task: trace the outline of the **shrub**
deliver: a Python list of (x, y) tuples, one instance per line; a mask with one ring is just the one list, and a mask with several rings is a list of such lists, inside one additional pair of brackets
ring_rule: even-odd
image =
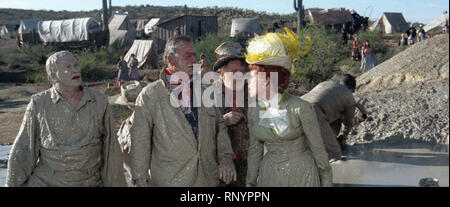
[(305, 35), (311, 37), (313, 41), (312, 47), (309, 53), (305, 56), (300, 58), (294, 63), (294, 67), (292, 73), (292, 78), (295, 80), (308, 83), (310, 88), (323, 81), (330, 79), (334, 74), (336, 72), (340, 70), (337, 63), (343, 59), (347, 58), (347, 48), (341, 45), (338, 40), (338, 35), (333, 31), (318, 27), (314, 25), (309, 25), (300, 33), (300, 39), (304, 39)]
[(211, 68), (216, 61), (216, 58), (214, 54), (215, 49), (222, 43), (227, 41), (231, 41), (231, 37), (218, 37), (217, 35), (213, 34), (208, 34), (199, 41), (195, 42), (195, 47), (198, 61), (201, 54), (205, 54), (207, 56), (207, 60), (210, 65)]
[(115, 77), (115, 70), (107, 67), (105, 59), (99, 59), (92, 53), (85, 52), (81, 53), (75, 54), (78, 60), (83, 79), (87, 81), (94, 81), (107, 79), (111, 79)]

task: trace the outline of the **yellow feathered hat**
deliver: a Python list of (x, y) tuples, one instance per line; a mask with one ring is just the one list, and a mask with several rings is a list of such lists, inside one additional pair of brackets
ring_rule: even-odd
[(247, 63), (251, 64), (266, 65), (270, 65), (279, 66), (284, 68), (290, 70), (293, 61), (307, 54), (310, 50), (312, 46), (312, 40), (309, 36), (305, 38), (307, 43), (302, 45), (300, 41), (294, 32), (285, 27), (284, 29), (287, 34), (277, 33), (268, 33), (261, 36), (257, 36), (250, 40), (247, 48), (247, 52), (245, 55)]

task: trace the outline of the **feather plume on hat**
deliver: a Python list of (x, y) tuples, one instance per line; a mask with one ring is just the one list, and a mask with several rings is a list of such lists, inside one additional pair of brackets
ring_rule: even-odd
[(302, 44), (294, 32), (285, 27), (284, 29), (286, 33), (285, 34), (279, 33), (268, 33), (264, 35), (255, 37), (249, 41), (249, 45), (247, 48), (247, 52), (245, 55), (247, 63), (252, 64), (266, 65), (270, 65), (279, 66), (284, 68), (290, 70), (293, 61), (301, 57), (306, 55), (310, 50), (312, 46), (313, 41), (309, 36), (305, 37), (306, 41), (306, 44)]

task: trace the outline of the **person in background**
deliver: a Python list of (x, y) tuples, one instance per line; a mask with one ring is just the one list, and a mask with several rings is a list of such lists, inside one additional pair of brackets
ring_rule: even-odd
[[(345, 141), (353, 125), (354, 116), (356, 108), (360, 109), (362, 116), (367, 117), (365, 108), (360, 104), (357, 105), (352, 93), (354, 93), (356, 88), (356, 81), (354, 77), (346, 73), (339, 83), (336, 83), (332, 81), (326, 81), (319, 84), (309, 92), (301, 97), (302, 98), (314, 106), (318, 118), (322, 136), (324, 140), (323, 141), (330, 160), (340, 160), (342, 156), (342, 151), (345, 146)], [(344, 124), (344, 129), (342, 134), (340, 134), (342, 126)]]
[(401, 47), (409, 45), (408, 44), (408, 39), (406, 34), (404, 33), (401, 34), (401, 39), (399, 41), (398, 46), (402, 46)]
[[(123, 166), (125, 173), (125, 177), (127, 184), (127, 186), (132, 187), (133, 185), (131, 177), (130, 166), (130, 156), (131, 140), (130, 129), (134, 119), (134, 115), (132, 115), (122, 122), (120, 127), (117, 133), (118, 140), (122, 154), (123, 160)], [(137, 97), (143, 88), (143, 85), (138, 81), (130, 81), (125, 83), (121, 87), (121, 94), (115, 102), (115, 104), (120, 105), (127, 106), (128, 110), (134, 111), (135, 107), (135, 102)]]
[(120, 60), (117, 65), (118, 73), (117, 82), (116, 80), (116, 85), (119, 87), (125, 82), (129, 80), (129, 76), (127, 63), (124, 59), (124, 55), (120, 56)]
[(426, 40), (426, 35), (425, 31), (422, 24), (421, 26), (420, 24), (418, 32), (418, 41), (420, 42)]
[(343, 43), (341, 44), (346, 45), (348, 40), (348, 35), (349, 31), (346, 26), (346, 24), (343, 24), (340, 31), (341, 32), (341, 36)]
[(412, 45), (416, 42), (416, 33), (417, 33), (416, 29), (413, 25), (412, 23), (410, 26), (410, 27), (407, 32), (408, 36), (409, 44)]
[(367, 70), (371, 69), (377, 65), (377, 60), (375, 56), (368, 40), (365, 40), (363, 45), (361, 49), (361, 69), (363, 70)]
[(136, 57), (135, 54), (131, 54), (131, 58), (129, 63), (130, 73), (129, 78), (130, 76), (130, 80), (135, 80), (139, 81), (140, 79), (138, 70), (139, 62)]
[(354, 41), (352, 43), (352, 58), (354, 61), (358, 61), (359, 60), (361, 56), (359, 48), (360, 46), (360, 42), (357, 35), (354, 35)]

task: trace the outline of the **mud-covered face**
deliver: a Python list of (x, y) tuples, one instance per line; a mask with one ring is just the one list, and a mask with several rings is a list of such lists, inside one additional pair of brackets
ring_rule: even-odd
[(185, 72), (192, 76), (193, 72), (193, 64), (195, 64), (196, 60), (196, 54), (194, 46), (191, 42), (185, 42), (177, 48), (177, 56), (175, 59), (176, 61), (175, 66), (177, 70), (177, 72)]
[(58, 62), (58, 66), (55, 72), (56, 78), (55, 76), (56, 82), (57, 82), (62, 85), (68, 87), (76, 87), (81, 85), (82, 83), (81, 73), (80, 69), (78, 65), (78, 61), (72, 56), (65, 56)]

